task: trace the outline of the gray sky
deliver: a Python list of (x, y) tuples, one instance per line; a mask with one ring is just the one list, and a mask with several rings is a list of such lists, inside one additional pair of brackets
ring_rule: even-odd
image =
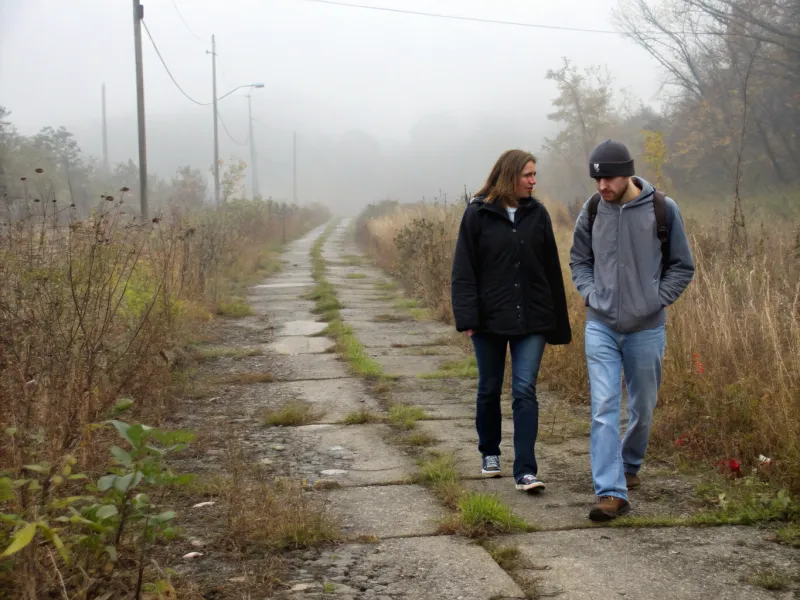
[[(620, 36), (548, 30), (456, 21), (326, 5), (306, 0), (174, 0), (187, 23), (201, 39), (216, 35), (218, 50), (218, 90), (221, 94), (240, 84), (263, 81), (265, 89), (254, 91), (253, 102), (259, 156), (279, 170), (289, 163), (291, 130), (328, 147), (356, 131), (376, 141), (381, 149), (396, 148), (450, 120), (453, 126), (468, 130), (471, 142), (480, 144), (481, 132), (491, 138), (494, 118), (513, 133), (488, 145), (486, 158), (506, 146), (520, 145), (538, 153), (542, 135), (553, 131), (546, 119), (555, 88), (543, 78), (548, 68), (558, 68), (564, 55), (581, 67), (602, 63), (609, 67), (618, 89), (627, 89), (646, 102), (654, 102), (661, 75), (645, 51)], [(100, 85), (106, 81), (112, 161), (135, 156), (135, 82), (131, 2), (102, 0), (0, 0), (0, 103), (11, 109), (13, 122), (22, 133), (32, 134), (45, 125), (64, 126), (75, 132), (82, 147), (91, 154), (100, 154)], [(596, 29), (614, 29), (610, 19), (615, 0), (363, 0), (355, 3), (501, 20)], [(172, 123), (211, 132), (211, 108), (193, 105), (171, 83), (145, 34), (143, 42), (149, 147), (157, 157), (163, 145), (178, 165), (195, 159), (196, 148), (187, 148), (185, 160)], [(174, 76), (189, 95), (204, 103), (211, 99), (210, 45), (195, 38), (183, 24), (171, 0), (145, 0), (145, 20)], [(234, 138), (246, 139), (246, 101), (238, 93), (220, 102), (220, 111)], [(223, 157), (235, 152), (247, 159), (247, 150), (221, 139)], [(486, 164), (476, 179), (481, 179), (492, 165)], [(211, 142), (209, 138), (207, 163), (211, 162)], [(373, 192), (391, 194), (393, 189)]]

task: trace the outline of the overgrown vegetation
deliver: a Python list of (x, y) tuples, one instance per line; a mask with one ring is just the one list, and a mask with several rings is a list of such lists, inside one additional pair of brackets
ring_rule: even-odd
[(609, 523), (614, 527), (645, 527), (692, 526), (747, 525), (777, 523), (788, 523), (787, 527), (781, 528), (776, 536), (776, 541), (792, 543), (791, 536), (800, 523), (800, 502), (785, 490), (779, 490), (753, 477), (730, 480), (721, 479), (698, 486), (696, 493), (703, 505), (702, 509), (687, 517), (624, 517)]
[[(231, 201), (217, 209), (183, 208), (143, 224), (128, 205), (130, 190), (123, 186), (116, 197), (105, 195), (88, 207), (63, 199), (62, 172), (38, 170), (21, 182), (21, 195), (7, 198), (8, 214), (0, 228), (0, 393), (4, 401), (0, 425), (0, 479), (4, 482), (0, 496), (0, 550), (0, 588), (17, 598), (102, 596), (106, 591), (135, 594), (164, 576), (151, 568), (148, 556), (156, 540), (173, 535), (171, 513), (151, 493), (171, 484), (167, 465), (151, 476), (147, 461), (165, 459), (184, 439), (136, 423), (159, 424), (174, 406), (187, 357), (213, 358), (226, 352), (195, 346), (188, 353), (180, 350), (192, 339), (199, 339), (213, 314), (243, 315), (250, 309), (243, 301), (246, 287), (278, 268), (275, 251), (285, 236), (295, 238), (328, 217), (321, 207), (289, 207), (270, 201)], [(128, 410), (129, 439), (116, 447), (107, 422), (121, 406)], [(123, 522), (109, 544), (109, 529)], [(140, 438), (149, 440), (145, 449), (138, 446)], [(14, 553), (34, 533), (33, 541)], [(74, 185), (70, 193), (84, 193)]]
[(358, 340), (351, 327), (344, 324), (340, 318), (339, 311), (342, 307), (337, 298), (335, 288), (325, 277), (326, 264), (322, 254), (322, 248), (330, 234), (336, 226), (336, 222), (332, 222), (311, 247), (312, 275), (316, 285), (309, 298), (315, 301), (314, 313), (322, 315), (322, 321), (330, 322), (323, 334), (336, 340), (336, 352), (346, 359), (352, 371), (361, 376), (374, 379), (384, 377), (382, 366), (372, 359)]
[[(731, 231), (719, 225), (686, 219), (697, 266), (696, 279), (676, 305), (670, 308), (667, 353), (664, 363), (664, 382), (653, 428), (651, 449), (665, 458), (672, 454), (704, 460), (711, 464), (734, 458), (745, 472), (757, 467), (760, 475), (794, 491), (800, 490), (800, 343), (800, 316), (798, 312), (800, 271), (799, 238), (791, 237), (785, 225), (777, 221), (745, 246), (731, 237)], [(371, 217), (359, 220), (358, 235), (363, 248), (372, 253), (381, 267), (396, 275), (406, 289), (446, 323), (452, 320), (449, 298), (449, 269), (461, 211), (460, 207), (405, 205), (402, 210), (392, 203), (382, 212), (374, 206)], [(542, 367), (542, 379), (571, 402), (588, 402), (588, 387), (583, 344), (584, 305), (573, 286), (567, 285), (573, 336), (572, 345), (548, 348)], [(548, 209), (555, 224), (565, 279), (571, 281), (568, 263), (572, 221), (563, 205), (548, 203)], [(464, 362), (447, 364), (425, 378), (477, 377), (477, 368), (472, 357)], [(761, 456), (769, 458), (769, 468), (761, 468)], [(465, 337), (461, 342), (466, 350), (471, 348)]]

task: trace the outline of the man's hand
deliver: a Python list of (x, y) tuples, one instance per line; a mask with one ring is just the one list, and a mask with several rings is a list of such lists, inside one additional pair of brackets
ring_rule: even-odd
[(465, 331), (466, 336), (469, 338), (470, 338), (474, 335), (475, 331), (476, 330), (470, 329), (469, 329)]

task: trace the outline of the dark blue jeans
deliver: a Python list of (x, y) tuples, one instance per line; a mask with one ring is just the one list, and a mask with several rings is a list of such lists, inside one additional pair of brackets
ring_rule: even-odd
[(546, 343), (543, 335), (510, 337), (479, 333), (475, 333), (472, 338), (479, 374), (476, 417), (476, 424), (479, 440), (479, 451), (484, 455), (500, 455), (501, 429), (501, 409), (500, 402), (505, 368), (506, 348), (510, 345), (512, 365), (512, 407), (514, 427), (514, 443), (515, 457), (513, 471), (515, 479), (527, 474), (537, 475), (538, 471), (534, 448), (538, 430), (538, 405), (536, 386), (540, 366)]

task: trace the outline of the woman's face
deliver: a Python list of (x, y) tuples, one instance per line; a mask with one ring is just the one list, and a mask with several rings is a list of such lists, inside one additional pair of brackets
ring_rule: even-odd
[(518, 198), (530, 197), (531, 194), (536, 183), (536, 165), (533, 161), (529, 161), (524, 167), (522, 172), (517, 179), (515, 191)]

